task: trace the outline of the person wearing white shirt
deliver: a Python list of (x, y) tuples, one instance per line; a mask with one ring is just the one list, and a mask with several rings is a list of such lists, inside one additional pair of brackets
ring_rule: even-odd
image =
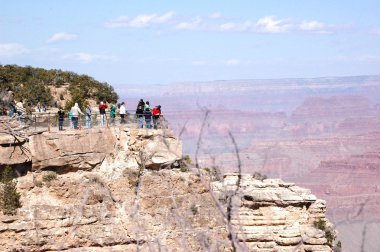
[(125, 124), (125, 117), (126, 111), (125, 102), (123, 101), (120, 106), (119, 112), (120, 114), (121, 120), (121, 124)]

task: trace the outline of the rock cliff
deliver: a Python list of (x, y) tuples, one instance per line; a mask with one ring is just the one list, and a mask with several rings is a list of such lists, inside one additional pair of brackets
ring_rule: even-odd
[(225, 174), (219, 182), (208, 170), (183, 167), (181, 142), (168, 130), (142, 130), (126, 128), (107, 128), (78, 131), (70, 130), (63, 132), (41, 132), (30, 135), (23, 147), (30, 150), (31, 169), (26, 175), (16, 178), (22, 206), (13, 217), (0, 214), (0, 247), (2, 251), (235, 251), (332, 251), (335, 231), (325, 216), (326, 206), (324, 201), (318, 199), (308, 190), (277, 179), (256, 180), (251, 174)]

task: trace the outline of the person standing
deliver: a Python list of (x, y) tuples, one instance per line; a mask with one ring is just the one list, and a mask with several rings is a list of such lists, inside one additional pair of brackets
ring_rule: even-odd
[(113, 104), (112, 103), (110, 110), (110, 124), (113, 125), (114, 125), (116, 116), (116, 106)]
[(25, 117), (24, 118), (25, 110), (23, 105), (23, 101), (18, 101), (20, 102), (17, 102), (15, 107), (16, 107), (17, 114), (18, 116), (17, 120), (23, 122)]
[(152, 111), (153, 119), (154, 130), (155, 129), (159, 128), (158, 127), (161, 113), (161, 106), (159, 105), (157, 106), (155, 106)]
[(91, 115), (92, 111), (90, 105), (87, 105), (86, 110), (86, 127), (87, 129), (91, 128)]
[(63, 110), (61, 109), (59, 109), (58, 113), (58, 117), (59, 131), (62, 131), (63, 130), (64, 114), (65, 114)]
[(108, 106), (107, 105), (102, 102), (104, 101), (102, 101), (99, 106), (100, 120), (101, 127), (102, 126), (104, 126), (106, 121), (106, 110)]
[(119, 111), (121, 112), (119, 112), (120, 114), (121, 122), (119, 123), (124, 124), (125, 124), (125, 119), (126, 109), (124, 101), (123, 101), (120, 106)]
[(144, 110), (148, 108), (150, 111), (151, 109), (149, 101), (146, 101), (145, 103)]
[(71, 108), (72, 116), (72, 120), (74, 128), (74, 129), (78, 129), (78, 126), (79, 114), (84, 115), (79, 107), (78, 103), (74, 103), (76, 104)]
[(140, 105), (140, 107), (139, 105), (136, 111), (136, 116), (138, 120), (138, 128), (143, 128), (143, 119), (144, 113), (143, 106)]
[(145, 101), (144, 103), (143, 99), (140, 99), (139, 104), (138, 102), (137, 108), (140, 106), (142, 106), (143, 110), (145, 106)]
[(68, 118), (70, 123), (70, 128), (73, 129), (74, 127), (72, 118), (72, 114), (71, 109), (68, 114)]
[(146, 125), (146, 128), (150, 129), (151, 127), (152, 113), (150, 109), (148, 108), (146, 108), (144, 112), (145, 121)]
[[(9, 111), (9, 117), (13, 117), (16, 112), (17, 114), (17, 111), (14, 99), (14, 95), (12, 91), (9, 91), (8, 94)], [(4, 97), (3, 100), (4, 102)]]

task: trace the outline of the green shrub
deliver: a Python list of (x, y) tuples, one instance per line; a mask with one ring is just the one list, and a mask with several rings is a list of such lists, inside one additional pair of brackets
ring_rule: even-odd
[[(15, 65), (0, 65), (0, 92), (10, 90), (15, 93), (15, 100), (19, 101), (21, 100), (28, 104), (34, 106), (39, 102), (42, 104), (54, 104), (55, 101), (50, 92), (49, 86), (52, 85), (59, 86), (65, 83), (69, 83), (69, 89), (72, 99), (67, 101), (68, 103), (65, 109), (70, 109), (73, 104), (77, 101), (82, 107), (82, 108), (86, 106), (85, 101), (89, 99), (100, 101), (103, 100), (114, 103), (119, 99), (117, 94), (111, 85), (105, 82), (100, 82), (89, 76), (85, 75), (81, 75), (71, 72), (54, 69), (49, 70), (41, 68), (36, 68), (29, 66), (23, 67)], [(60, 94), (59, 99), (63, 100), (64, 96)]]
[(36, 180), (35, 182), (34, 180), (34, 184), (36, 187), (40, 187), (40, 189), (43, 185), (42, 181), (38, 180)]
[(123, 171), (123, 176), (128, 178), (128, 182), (131, 188), (135, 187), (139, 184), (138, 183), (139, 172), (134, 170), (127, 169)]
[(181, 166), (180, 169), (181, 172), (185, 172), (189, 171), (188, 167), (186, 166)]
[(57, 173), (52, 171), (53, 172), (49, 172), (43, 175), (43, 178), (42, 178), (44, 182), (49, 182), (56, 179), (57, 177)]
[(261, 180), (262, 181), (268, 178), (267, 177), (267, 176), (262, 174), (258, 172), (254, 172), (254, 174), (252, 175), (254, 179)]
[(11, 167), (7, 165), (1, 174), (1, 176), (0, 183), (1, 181), (0, 194), (1, 209), (5, 215), (13, 215), (16, 213), (16, 209), (21, 207), (20, 198), (20, 193), (17, 192), (17, 190), (16, 186), (17, 182), (13, 181), (13, 172)]
[(198, 206), (197, 205), (193, 203), (190, 208), (190, 209), (194, 216), (195, 215), (199, 213)]
[(321, 219), (317, 221), (314, 221), (314, 227), (315, 227), (325, 232), (325, 237), (327, 240), (327, 245), (331, 247), (332, 247), (334, 241), (336, 237), (334, 230), (330, 227), (328, 227), (326, 221)]
[(338, 241), (334, 247), (333, 250), (333, 252), (341, 252), (342, 250), (342, 246), (341, 241)]
[(192, 164), (192, 161), (189, 155), (185, 155), (183, 158), (183, 161), (187, 163), (188, 164)]

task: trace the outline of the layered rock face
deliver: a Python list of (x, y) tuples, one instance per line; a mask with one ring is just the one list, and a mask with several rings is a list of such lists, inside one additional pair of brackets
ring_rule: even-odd
[[(79, 130), (27, 132), (18, 122), (11, 121), (9, 122), (0, 124), (4, 129), (0, 128), (0, 165), (21, 165), (30, 162), (32, 171), (51, 170), (61, 174), (71, 171), (85, 170), (88, 171), (95, 169), (101, 171), (111, 178), (116, 178), (122, 176), (122, 172), (127, 168), (138, 170), (141, 165), (149, 169), (157, 169), (166, 167), (177, 166), (182, 157), (182, 145), (171, 130), (161, 130), (133, 129), (125, 127), (117, 128), (102, 128)], [(15, 136), (11, 135), (12, 131)]]
[(51, 182), (44, 182), (38, 187), (37, 181), (42, 181), (45, 172), (39, 174), (31, 173), (18, 179), (18, 188), (22, 195), (22, 207), (15, 216), (6, 216), (0, 215), (0, 246), (3, 251), (119, 251), (173, 251), (177, 250), (196, 251), (208, 249), (212, 251), (218, 250), (222, 251), (229, 246), (223, 219), (216, 209), (206, 184), (202, 183), (199, 177), (190, 173), (183, 173), (177, 170), (150, 171), (146, 170), (139, 175), (128, 172), (124, 177), (113, 180), (108, 180), (100, 173), (83, 171), (61, 175)]
[(286, 183), (277, 179), (267, 179), (262, 181), (255, 179), (250, 175), (227, 174), (223, 182), (214, 182), (213, 186), (215, 193), (219, 199), (225, 199), (234, 195), (231, 203), (232, 207), (230, 212), (232, 225), (237, 235), (237, 240), (242, 247), (246, 247), (251, 251), (331, 251), (331, 245), (335, 236), (335, 232), (325, 216), (326, 206), (325, 201), (317, 199), (308, 189), (301, 188), (292, 183)]
[(280, 180), (270, 179), (262, 181), (254, 179), (251, 174), (242, 175), (239, 183), (237, 174), (227, 174), (222, 181), (211, 182), (207, 173), (182, 172), (178, 169), (166, 169), (158, 171), (144, 170), (138, 173), (128, 170), (119, 179), (109, 179), (100, 172), (79, 171), (60, 175), (52, 181), (42, 181), (47, 172), (31, 173), (18, 179), (18, 189), (21, 194), (22, 206), (15, 216), (5, 216), (0, 214), (0, 247), (5, 251), (177, 251), (232, 251), (233, 246), (239, 251), (331, 251), (326, 231), (315, 227), (315, 222), (330, 224), (325, 217), (325, 202), (318, 200), (306, 190)]

